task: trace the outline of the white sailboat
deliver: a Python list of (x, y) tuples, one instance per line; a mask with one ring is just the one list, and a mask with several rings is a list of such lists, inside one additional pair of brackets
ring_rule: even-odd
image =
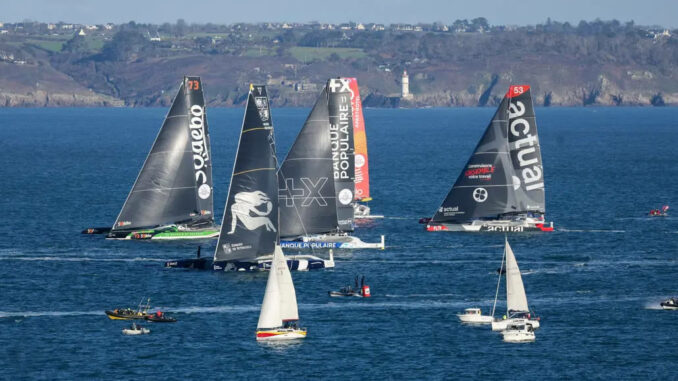
[[(534, 330), (540, 327), (539, 318), (533, 316), (530, 312), (523, 283), (519, 268), (514, 254), (506, 238), (505, 243), (504, 257), (502, 260), (502, 268), (499, 275), (500, 279), (504, 264), (506, 265), (506, 274), (507, 311), (503, 318), (492, 321), (492, 331), (502, 331), (507, 329), (511, 325), (530, 325)], [(498, 293), (499, 281), (495, 298), (492, 315), (494, 315)]]
[(265, 293), (257, 326), (256, 337), (256, 341), (275, 341), (306, 338), (307, 330), (303, 328), (298, 328), (297, 324), (299, 320), (297, 302), (293, 281), (284, 255), (279, 245), (276, 245), (266, 287)]

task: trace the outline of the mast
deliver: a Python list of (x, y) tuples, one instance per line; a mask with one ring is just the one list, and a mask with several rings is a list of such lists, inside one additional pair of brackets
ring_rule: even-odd
[(209, 138), (202, 86), (199, 77), (184, 77), (178, 92), (137, 178), (112, 228), (112, 231), (154, 227), (169, 224), (185, 224), (196, 227), (213, 225), (212, 174)]
[(259, 256), (273, 254), (278, 237), (278, 183), (276, 171), (276, 157), (272, 123), (266, 87), (258, 85), (250, 85), (250, 89), (232, 175), (219, 238), (214, 256), (214, 261), (235, 260), (252, 260)]
[(328, 106), (330, 139), (331, 143), (334, 184), (335, 184), (337, 216), (339, 231), (354, 231), (354, 209), (353, 205), (355, 186), (355, 175), (353, 129), (353, 122), (351, 102), (351, 94), (348, 79), (334, 78), (328, 81), (327, 88), (329, 92)]
[(329, 130), (328, 97), (328, 90), (324, 87), (313, 108), (286, 157), (282, 163), (278, 172), (280, 211), (280, 237), (297, 237), (309, 234), (327, 233), (338, 230), (338, 225), (331, 145)]
[(346, 78), (349, 82), (351, 97), (355, 156), (354, 160), (355, 164), (355, 195), (354, 200), (359, 201), (370, 201), (370, 186), (368, 156), (365, 123), (363, 113), (361, 98), (358, 83), (356, 78)]

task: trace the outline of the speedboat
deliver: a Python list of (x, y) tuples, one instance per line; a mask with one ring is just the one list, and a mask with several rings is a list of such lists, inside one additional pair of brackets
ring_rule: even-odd
[(152, 314), (144, 318), (147, 321), (158, 323), (172, 323), (178, 321), (174, 318), (166, 315), (161, 311), (158, 311), (154, 314)]
[(492, 316), (482, 315), (481, 308), (466, 308), (463, 313), (456, 314), (461, 322), (465, 323), (478, 324), (491, 324), (493, 320)]
[(532, 325), (528, 323), (521, 323), (517, 324), (510, 324), (506, 330), (502, 331), (503, 340), (506, 342), (531, 342), (535, 341), (535, 337), (534, 330)]
[(665, 310), (678, 310), (678, 297), (674, 298), (671, 298), (660, 303), (660, 306)]
[(328, 291), (329, 296), (334, 297), (360, 297), (367, 298), (371, 297), (371, 291), (369, 286), (365, 284), (365, 276), (362, 277), (360, 287), (358, 287), (358, 276), (356, 276), (355, 283), (356, 290), (349, 285), (343, 287), (338, 291)]
[(109, 319), (114, 320), (125, 320), (144, 319), (151, 315), (145, 311), (139, 310), (135, 310), (128, 308), (123, 309), (107, 310), (105, 312)]
[(122, 330), (122, 333), (126, 335), (137, 335), (148, 334), (150, 333), (150, 329), (144, 328), (142, 326), (138, 325), (134, 322), (131, 327)]

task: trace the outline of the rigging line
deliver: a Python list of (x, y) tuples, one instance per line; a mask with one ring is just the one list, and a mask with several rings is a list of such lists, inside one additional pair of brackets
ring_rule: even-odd
[(134, 190), (133, 193), (140, 192), (154, 191), (161, 190), (169, 190), (188, 189), (194, 189), (195, 187), (196, 186), (191, 186), (189, 187), (182, 187), (162, 188), (154, 188), (139, 190)]
[(502, 258), (501, 266), (499, 272), (496, 291), (495, 295), (495, 299), (493, 305), (492, 312), (492, 316), (494, 319), (494, 316), (498, 295), (502, 273), (504, 267), (504, 263), (506, 252), (506, 246), (507, 238), (505, 234), (505, 243), (504, 250)]
[(257, 128), (253, 128), (247, 129), (242, 131), (242, 133), (253, 131), (260, 130), (270, 130), (273, 128), (269, 127), (255, 127)]
[(260, 171), (271, 170), (275, 170), (275, 168), (257, 168), (255, 169), (246, 170), (236, 173), (235, 173), (231, 176), (235, 176), (251, 172)]

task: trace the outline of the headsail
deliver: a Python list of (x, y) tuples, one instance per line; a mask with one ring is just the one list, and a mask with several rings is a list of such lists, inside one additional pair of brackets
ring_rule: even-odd
[(213, 226), (212, 170), (209, 135), (202, 85), (199, 77), (185, 77), (139, 174), (115, 223), (112, 230), (126, 230), (180, 223), (192, 226)]
[(278, 228), (278, 183), (276, 171), (277, 161), (275, 151), (273, 128), (267, 94), (265, 86), (251, 85), (241, 133), (219, 238), (214, 257), (214, 261), (254, 259), (259, 256), (273, 254), (277, 240)]
[(321, 93), (304, 125), (278, 171), (280, 211), (280, 237), (296, 237), (308, 234), (325, 233), (337, 230), (337, 210), (335, 202), (335, 187), (333, 179), (332, 156), (329, 128), (328, 101), (328, 93), (325, 87)]
[(328, 81), (329, 99), (328, 103), (329, 115), (329, 128), (332, 152), (333, 172), (335, 186), (338, 226), (341, 231), (354, 231), (354, 209), (353, 205), (355, 186), (355, 172), (353, 138), (353, 123), (351, 101), (351, 94), (348, 79), (334, 78)]
[(503, 214), (533, 211), (544, 212), (543, 172), (533, 109), (528, 86), (511, 86), (470, 158), (448, 195), (433, 217), (433, 222), (463, 222), (478, 218), (493, 218)]
[[(272, 266), (269, 272), (263, 301), (257, 326), (258, 329), (269, 329), (283, 326), (282, 325), (280, 295), (280, 288), (278, 279), (280, 271), (277, 264), (278, 250), (275, 250)], [(287, 267), (286, 262), (284, 267)]]
[(353, 124), (355, 163), (355, 192), (354, 199), (358, 201), (366, 201), (370, 200), (370, 193), (369, 170), (365, 124), (360, 93), (358, 83), (356, 78), (345, 78), (348, 80), (351, 93), (351, 103)]
[(275, 269), (278, 273), (277, 279), (279, 287), (280, 297), (280, 316), (282, 321), (290, 321), (299, 320), (297, 300), (293, 280), (284, 255), (280, 246), (276, 246), (273, 260), (275, 263)]
[(527, 300), (523, 283), (519, 268), (514, 254), (507, 240), (505, 241), (506, 259), (506, 280), (507, 302), (507, 311), (524, 312), (528, 312), (529, 310)]

